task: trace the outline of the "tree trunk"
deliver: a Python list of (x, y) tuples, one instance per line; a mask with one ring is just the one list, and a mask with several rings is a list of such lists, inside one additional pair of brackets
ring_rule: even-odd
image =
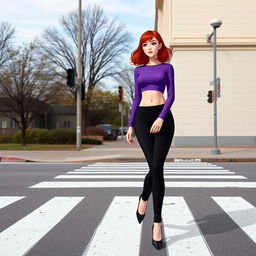
[(88, 117), (89, 117), (88, 112), (88, 108), (84, 108), (83, 113), (83, 134), (85, 134), (85, 132), (86, 128), (90, 125), (90, 121)]
[(21, 131), (21, 145), (24, 146), (26, 145), (26, 129), (23, 125)]

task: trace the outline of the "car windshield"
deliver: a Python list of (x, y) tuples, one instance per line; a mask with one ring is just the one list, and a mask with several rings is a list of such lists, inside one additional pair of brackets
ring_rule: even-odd
[(108, 131), (111, 131), (111, 125), (101, 125), (99, 126)]

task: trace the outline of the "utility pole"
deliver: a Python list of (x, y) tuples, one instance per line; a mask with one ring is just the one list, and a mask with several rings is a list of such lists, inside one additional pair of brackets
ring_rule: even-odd
[(222, 22), (220, 19), (213, 19), (210, 24), (213, 28), (214, 29), (211, 35), (207, 35), (207, 40), (209, 43), (212, 36), (213, 36), (214, 41), (213, 44), (213, 75), (214, 93), (214, 116), (214, 148), (210, 151), (214, 154), (220, 154), (220, 150), (217, 146), (217, 72), (216, 51), (216, 28), (218, 28), (221, 26)]
[(123, 86), (119, 86), (118, 93), (119, 109), (120, 114), (121, 112), (121, 137), (123, 141), (123, 123), (124, 107), (123, 102), (124, 92), (124, 88)]
[(81, 112), (81, 88), (82, 72), (81, 53), (81, 18), (82, 0), (78, 0), (78, 16), (77, 35), (77, 42), (78, 40), (77, 47), (77, 64), (76, 62), (77, 70), (77, 125), (76, 142), (77, 148), (78, 150), (81, 146), (81, 121), (82, 117)]

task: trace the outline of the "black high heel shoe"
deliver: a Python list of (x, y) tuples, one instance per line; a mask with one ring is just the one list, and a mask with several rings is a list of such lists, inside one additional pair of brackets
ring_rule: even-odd
[(139, 224), (141, 223), (145, 216), (145, 212), (144, 214), (140, 214), (138, 211), (140, 200), (142, 196), (141, 194), (139, 197), (138, 207), (137, 208), (136, 214)]
[[(152, 226), (152, 243), (155, 248), (159, 250), (164, 246), (163, 239), (162, 237), (162, 239), (158, 241), (153, 239), (153, 233), (154, 223)], [(161, 230), (162, 232), (162, 228), (161, 226)]]

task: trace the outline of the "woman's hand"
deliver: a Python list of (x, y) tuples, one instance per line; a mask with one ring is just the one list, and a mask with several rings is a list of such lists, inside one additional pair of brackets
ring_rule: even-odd
[(129, 127), (126, 134), (126, 138), (129, 144), (135, 144), (135, 142), (132, 138), (133, 127)]
[(156, 120), (152, 125), (150, 131), (150, 133), (154, 133), (159, 132), (163, 124), (163, 121), (165, 121), (161, 118), (157, 118)]

